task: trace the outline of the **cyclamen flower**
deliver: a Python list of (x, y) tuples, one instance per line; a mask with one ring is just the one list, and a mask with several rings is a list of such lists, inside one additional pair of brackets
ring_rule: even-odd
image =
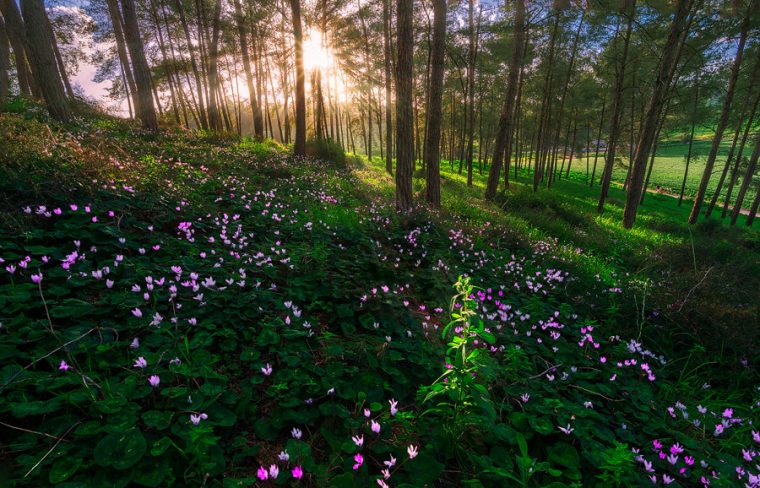
[(58, 369), (62, 371), (68, 371), (71, 367), (67, 364), (65, 360), (61, 360), (60, 364)]
[(364, 440), (364, 436), (362, 435), (360, 436), (352, 436), (352, 439), (356, 446), (361, 448), (363, 444)]
[(289, 454), (286, 452), (288, 451), (281, 451), (278, 455), (278, 459), (281, 461), (285, 462), (289, 461)]
[(159, 386), (160, 382), (160, 377), (157, 375), (153, 375), (149, 377), (149, 383), (152, 387), (156, 388)]
[(723, 424), (716, 424), (715, 427), (714, 436), (718, 436), (722, 434), (724, 432), (724, 428)]
[(376, 481), (379, 487), (382, 488), (389, 488), (389, 485), (382, 479), (377, 479)]
[(396, 463), (396, 458), (395, 458), (391, 455), (390, 459), (388, 461), (384, 461), (383, 464), (387, 466), (388, 468), (389, 469), (393, 467)]
[(760, 432), (754, 431), (753, 429), (752, 434), (753, 440), (758, 443), (760, 443)]
[(209, 417), (206, 413), (202, 413), (197, 415), (195, 414), (191, 414), (190, 417), (191, 422), (195, 425), (199, 425), (199, 424), (201, 420), (205, 420)]
[(303, 471), (301, 467), (302, 466), (295, 466), (297, 467), (293, 468), (291, 472), (293, 477), (296, 479), (301, 479), (303, 476)]
[(263, 367), (261, 369), (262, 373), (266, 376), (267, 376), (271, 375), (272, 371), (272, 366), (268, 363)]
[(302, 436), (302, 431), (299, 429), (294, 427), (291, 432), (293, 438), (298, 439), (300, 440)]
[(523, 403), (527, 403), (530, 399), (530, 394), (528, 393), (523, 393), (520, 397), (520, 398)]
[(410, 444), (407, 448), (407, 452), (409, 456), (410, 459), (414, 459), (418, 454), (418, 447)]
[(279, 469), (275, 464), (271, 464), (269, 468), (269, 475), (272, 479), (276, 479), (278, 477), (279, 473)]
[(389, 399), (390, 407), (390, 412), (391, 416), (395, 416), (396, 415), (398, 411), (397, 407), (398, 403), (398, 401), (391, 399), (390, 401)]
[(137, 318), (142, 318), (143, 315), (141, 310), (138, 308), (136, 308), (132, 310), (132, 314)]
[(364, 459), (363, 461), (363, 456), (359, 453), (357, 453), (354, 457), (355, 464), (353, 466), (353, 470), (357, 470), (362, 466)]
[(569, 423), (568, 423), (566, 427), (565, 427), (558, 426), (558, 429), (562, 432), (567, 435), (571, 434), (574, 430), (575, 429), (571, 427)]
[(257, 475), (259, 479), (263, 481), (267, 479), (268, 479), (268, 473), (267, 469), (263, 466), (259, 466), (261, 467), (257, 470)]
[(133, 365), (133, 367), (140, 368), (142, 369), (147, 367), (147, 362), (143, 356), (139, 357), (138, 358)]
[(365, 417), (370, 417), (371, 413), (371, 411), (367, 408), (365, 408), (363, 412)]
[(372, 432), (379, 434), (381, 429), (381, 427), (379, 423), (373, 420), (371, 422), (371, 428)]
[(38, 284), (42, 282), (43, 276), (42, 272), (38, 273), (40, 274), (33, 274), (31, 275), (31, 279), (33, 283)]
[(728, 418), (729, 419), (733, 417), (733, 409), (731, 408), (726, 408), (722, 414), (724, 418)]

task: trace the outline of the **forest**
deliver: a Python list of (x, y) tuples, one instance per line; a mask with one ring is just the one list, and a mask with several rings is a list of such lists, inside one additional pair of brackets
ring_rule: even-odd
[(760, 488), (760, 232), (754, 224), (760, 202), (760, 0), (0, 0), (0, 486), (64, 488), (158, 486), (601, 487), (663, 486)]

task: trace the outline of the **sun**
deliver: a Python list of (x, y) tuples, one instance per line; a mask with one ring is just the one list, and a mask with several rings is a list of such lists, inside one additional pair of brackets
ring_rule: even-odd
[(303, 45), (304, 68), (309, 71), (317, 69), (324, 70), (331, 69), (334, 65), (334, 58), (330, 49), (323, 45), (323, 35), (319, 30), (311, 29), (304, 38)]

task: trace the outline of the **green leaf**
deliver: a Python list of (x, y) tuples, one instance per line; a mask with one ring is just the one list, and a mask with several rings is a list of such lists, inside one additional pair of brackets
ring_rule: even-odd
[(51, 467), (48, 477), (50, 484), (56, 484), (61, 483), (73, 475), (82, 464), (82, 459), (78, 457), (72, 458), (64, 455), (64, 457), (59, 458)]
[(124, 470), (136, 464), (145, 453), (147, 448), (146, 441), (139, 429), (134, 428), (125, 432), (110, 434), (104, 437), (97, 445), (95, 449), (94, 456), (95, 462), (102, 466), (112, 466), (118, 470)]

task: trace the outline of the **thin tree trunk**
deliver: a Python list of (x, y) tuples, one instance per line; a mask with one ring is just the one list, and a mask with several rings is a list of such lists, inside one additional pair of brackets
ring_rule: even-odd
[(305, 156), (306, 130), (305, 77), (303, 59), (303, 37), (301, 19), (300, 0), (290, 0), (293, 27), (295, 55), (296, 83), (295, 99), (296, 121), (296, 129), (294, 149), (295, 156)]
[(628, 16), (628, 20), (624, 39), (623, 54), (620, 61), (616, 78), (611, 114), (612, 112), (612, 117), (609, 136), (607, 141), (605, 163), (603, 171), (599, 198), (597, 210), (601, 214), (604, 210), (604, 204), (608, 193), (615, 161), (617, 138), (618, 140), (623, 106), (622, 98), (628, 54), (633, 23), (635, 14), (635, 0), (631, 2)]
[(603, 102), (600, 121), (599, 128), (597, 134), (597, 138), (595, 146), (595, 154), (592, 172), (589, 184), (589, 187), (593, 187), (595, 179), (595, 175), (596, 171), (601, 139), (602, 132), (605, 112), (606, 104), (606, 99)]
[(442, 118), (442, 103), (444, 68), (447, 8), (446, 0), (433, 0), (434, 15), (432, 44), (431, 49), (431, 74), (429, 80), (430, 86), (428, 90), (428, 120), (426, 126), (425, 149), (424, 157), (426, 169), (426, 200), (433, 207), (440, 208), (440, 146)]
[[(486, 200), (492, 200), (495, 196), (500, 177), (502, 159), (508, 140), (512, 138), (513, 124), (513, 116), (515, 111), (518, 77), (522, 64), (522, 52), (525, 33), (525, 0), (515, 0), (515, 36), (510, 64), (505, 96), (500, 116), (497, 135), (493, 151), (492, 161), (487, 182), (485, 194)], [(537, 183), (534, 178), (534, 185)]]
[(136, 107), (136, 112), (144, 128), (154, 131), (158, 130), (158, 124), (152, 94), (152, 82), (149, 68), (145, 56), (144, 48), (139, 28), (134, 0), (121, 0), (124, 25), (125, 37), (129, 51), (136, 85), (138, 103)]
[[(392, 126), (392, 85), (393, 81), (391, 75), (391, 58), (390, 33), (391, 13), (390, 0), (383, 0), (383, 25), (384, 33), (383, 38), (384, 60), (385, 102), (386, 146), (386, 170), (389, 175), (393, 173), (392, 153), (393, 149)], [(439, 111), (440, 109), (440, 100), (439, 102)]]
[(742, 23), (740, 38), (728, 85), (720, 118), (717, 125), (710, 152), (708, 156), (700, 183), (689, 218), (689, 223), (694, 224), (697, 222), (707, 189), (724, 131), (728, 123), (732, 101), (738, 78), (749, 27), (750, 17), (753, 14), (752, 9), (755, 1), (751, 0), (749, 9)]
[(0, 0), (0, 8), (5, 24), (6, 31), (14, 56), (19, 88), (22, 95), (27, 96), (31, 95), (37, 98), (41, 98), (42, 94), (32, 72), (30, 57), (30, 49), (28, 44), (26, 28), (18, 6), (15, 0)]
[(752, 126), (755, 113), (754, 110), (757, 106), (757, 98), (754, 107), (745, 129), (744, 133), (742, 137), (732, 170), (726, 195), (723, 206), (721, 217), (722, 219), (726, 217), (731, 199), (734, 186), (737, 180), (739, 173), (739, 168), (741, 163), (744, 150)]
[(754, 219), (758, 211), (758, 207), (760, 206), (760, 183), (759, 181), (755, 196), (748, 215), (746, 221), (746, 226), (750, 228), (753, 224)]
[(413, 128), (412, 124), (413, 110), (412, 102), (413, 64), (413, 0), (397, 0), (397, 27), (396, 98), (397, 102), (396, 113), (396, 139), (397, 143), (396, 184), (395, 202), (397, 210), (405, 212), (410, 211), (413, 205), (412, 184), (412, 178), (414, 151)]
[(626, 205), (624, 210), (623, 225), (627, 229), (633, 226), (641, 196), (648, 157), (662, 108), (662, 102), (675, 72), (674, 68), (678, 61), (679, 45), (679, 40), (681, 36), (688, 28), (687, 22), (694, 0), (677, 0), (676, 10), (663, 51), (652, 94), (648, 104), (635, 155), (631, 180), (626, 197)]
[(733, 208), (731, 214), (731, 226), (735, 225), (741, 210), (746, 193), (754, 175), (760, 155), (760, 132), (758, 132), (754, 141), (755, 146), (748, 165)]
[(533, 190), (536, 193), (540, 181), (544, 173), (543, 166), (548, 149), (548, 145), (545, 139), (549, 130), (549, 118), (551, 99), (551, 88), (553, 77), (553, 64), (556, 40), (559, 23), (560, 11), (554, 10), (555, 20), (550, 38), (549, 51), (549, 57), (547, 63), (547, 68), (543, 88), (543, 95), (539, 117), (538, 134), (536, 145), (536, 153), (537, 159), (534, 173)]
[(184, 9), (181, 0), (175, 0), (174, 4), (180, 20), (183, 30), (185, 36), (186, 48), (189, 54), (192, 69), (196, 85), (197, 97), (196, 103), (198, 108), (198, 116), (201, 128), (208, 129), (208, 124), (203, 94), (204, 89), (201, 75), (196, 58), (195, 47), (191, 39), (189, 27), (185, 16)]
[(6, 102), (9, 91), (9, 77), (8, 73), (10, 68), (10, 57), (9, 44), (4, 20), (0, 16), (0, 105)]
[(697, 72), (696, 81), (696, 88), (692, 116), (692, 125), (691, 129), (686, 162), (683, 179), (679, 195), (678, 206), (682, 205), (687, 180), (691, 157), (692, 157), (693, 143), (696, 125), (699, 96), (699, 72)]

